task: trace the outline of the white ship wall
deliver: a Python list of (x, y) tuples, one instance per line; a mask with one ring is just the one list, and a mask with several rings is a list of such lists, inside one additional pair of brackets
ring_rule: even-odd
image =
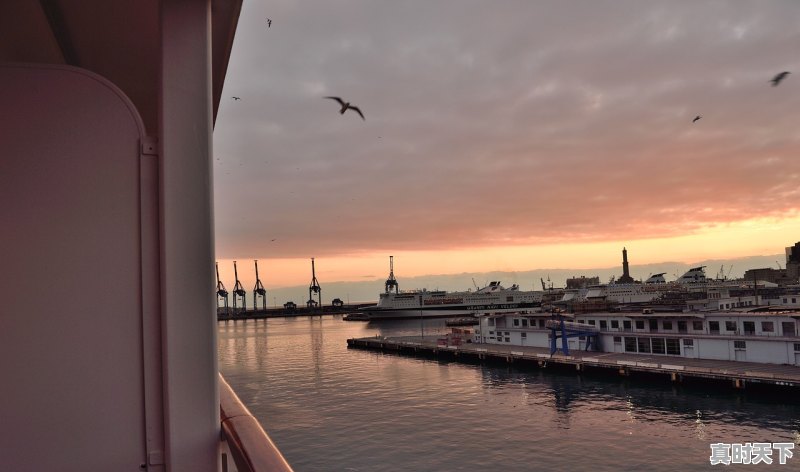
[[(659, 320), (658, 331), (651, 331), (646, 320), (644, 329), (636, 329), (635, 319), (607, 315), (576, 317), (580, 320), (608, 320), (617, 320), (622, 328), (624, 319), (631, 321), (632, 330), (606, 330), (599, 333), (599, 347), (602, 352), (625, 352), (625, 338), (647, 337), (652, 338), (668, 337), (679, 340), (680, 355), (668, 354), (627, 352), (646, 356), (679, 357), (718, 360), (755, 362), (777, 364), (800, 365), (800, 338), (784, 332), (782, 323), (793, 323), (797, 330), (797, 321), (789, 317), (779, 317), (723, 315), (709, 316), (704, 320), (704, 330), (693, 330), (692, 319), (688, 319), (686, 332), (678, 332), (676, 319), (666, 321), (672, 321), (672, 329), (666, 330), (662, 328), (664, 320)], [(488, 317), (482, 317), (473, 337), (474, 342), (505, 345), (550, 348), (549, 330), (536, 327), (514, 326), (513, 316), (495, 317), (495, 326), (488, 326)], [(585, 350), (586, 342), (576, 338), (569, 338), (568, 343), (570, 350)], [(742, 336), (744, 321), (755, 322), (755, 335)], [(708, 334), (708, 321), (720, 322), (720, 334)], [(774, 332), (762, 332), (762, 321), (773, 322)], [(736, 330), (727, 330), (724, 321), (736, 321)], [(736, 341), (745, 341), (745, 349), (736, 349)], [(691, 340), (692, 346), (686, 346), (683, 340)], [(560, 350), (563, 342), (559, 338), (557, 346)]]

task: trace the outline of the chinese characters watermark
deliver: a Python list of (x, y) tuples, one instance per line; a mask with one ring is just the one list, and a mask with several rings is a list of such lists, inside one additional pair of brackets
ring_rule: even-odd
[[(747, 443), (743, 444), (733, 443), (710, 443), (711, 453), (709, 459), (711, 465), (750, 464), (772, 464), (776, 458), (778, 464), (785, 465), (793, 456), (794, 443)], [(777, 458), (772, 455), (777, 451)]]

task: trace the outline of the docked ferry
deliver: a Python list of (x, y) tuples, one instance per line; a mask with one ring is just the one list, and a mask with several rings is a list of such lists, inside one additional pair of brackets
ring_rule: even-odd
[(504, 288), (499, 281), (492, 281), (489, 285), (474, 291), (450, 292), (437, 290), (431, 291), (425, 289), (410, 291), (381, 293), (377, 305), (361, 308), (360, 311), (368, 316), (370, 320), (383, 319), (450, 317), (470, 316), (476, 313), (489, 310), (493, 312), (513, 312), (528, 310), (534, 311), (541, 308), (543, 291), (521, 291), (516, 284), (508, 288)]

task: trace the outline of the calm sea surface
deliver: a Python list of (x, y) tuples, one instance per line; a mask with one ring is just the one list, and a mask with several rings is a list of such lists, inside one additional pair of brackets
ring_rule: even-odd
[[(800, 442), (800, 398), (775, 397), (762, 393), (671, 386), (633, 379), (609, 378), (497, 365), (464, 364), (346, 348), (346, 338), (420, 334), (419, 320), (373, 323), (343, 321), (340, 316), (219, 322), (219, 362), (221, 372), (271, 436), (295, 471), (599, 471), (768, 470), (800, 470), (800, 446), (785, 466), (773, 465), (709, 465), (710, 443)], [(442, 320), (425, 320), (425, 335), (445, 330)]]

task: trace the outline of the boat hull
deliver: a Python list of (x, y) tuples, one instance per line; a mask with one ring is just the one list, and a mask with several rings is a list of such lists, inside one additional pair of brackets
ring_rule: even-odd
[(364, 307), (359, 310), (364, 313), (369, 317), (370, 321), (377, 320), (417, 319), (422, 318), (439, 318), (472, 316), (476, 313), (481, 313), (490, 312), (494, 313), (505, 312), (514, 312), (529, 309), (531, 310), (540, 308), (540, 304), (524, 303), (515, 304), (478, 306), (428, 307), (418, 308), (398, 308), (398, 309), (374, 307)]

